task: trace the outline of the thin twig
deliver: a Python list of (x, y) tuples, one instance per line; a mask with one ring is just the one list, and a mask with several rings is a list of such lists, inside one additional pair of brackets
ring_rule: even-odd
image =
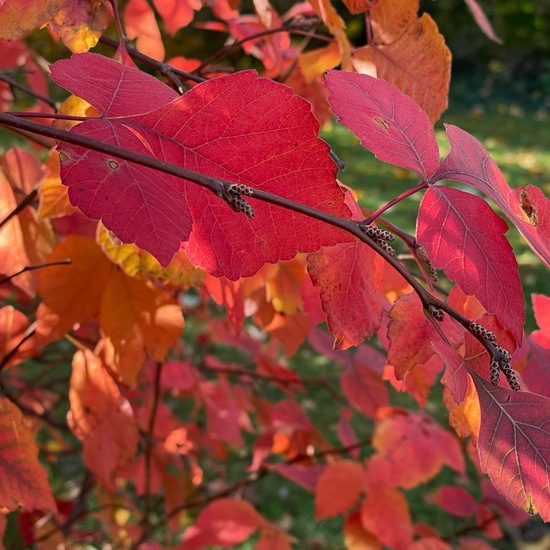
[(0, 372), (7, 365), (16, 354), (23, 344), (33, 336), (36, 330), (37, 322), (35, 321), (27, 328), (22, 337), (20, 341), (7, 353), (3, 356), (0, 362)]
[(28, 206), (32, 203), (37, 196), (38, 192), (38, 188), (36, 187), (28, 193), (23, 199), (4, 219), (0, 221), (0, 229), (14, 217), (16, 216)]
[(67, 258), (62, 260), (41, 264), (30, 266), (26, 266), (17, 272), (10, 275), (0, 280), (0, 285), (4, 284), (9, 281), (18, 276), (26, 272), (42, 269), (48, 267), (60, 265), (68, 265), (72, 263), (72, 260)]
[(30, 88), (20, 83), (8, 76), (4, 74), (0, 73), (0, 81), (3, 81), (7, 83), (11, 86), (18, 89), (35, 98), (45, 103), (50, 107), (54, 109), (56, 108), (55, 102), (48, 97), (38, 93), (34, 91)]

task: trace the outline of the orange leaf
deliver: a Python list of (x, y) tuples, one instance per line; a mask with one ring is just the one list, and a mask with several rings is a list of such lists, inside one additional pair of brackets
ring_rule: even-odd
[(15, 194), (21, 199), (27, 194), (31, 192), (43, 178), (45, 174), (42, 166), (36, 157), (29, 152), (25, 150), (17, 148), (12, 148), (6, 152), (2, 160), (2, 169)]
[(383, 0), (370, 10), (371, 21), (375, 44), (388, 44), (400, 38), (416, 20), (419, 7), (419, 0)]
[[(0, 353), (2, 358), (6, 356), (21, 340), (29, 327), (29, 321), (25, 315), (11, 306), (5, 306), (0, 309)], [(10, 365), (15, 365), (31, 356), (33, 352), (33, 345), (31, 340), (27, 340), (18, 350), (7, 364)]]
[(137, 448), (139, 434), (136, 421), (129, 402), (123, 397), (100, 359), (89, 350), (75, 352), (72, 365), (73, 371), (70, 382), (69, 397), (71, 409), (68, 415), (69, 424), (72, 430), (83, 442), (83, 457), (86, 464), (97, 478), (99, 483), (107, 490), (115, 491), (114, 481), (116, 469), (128, 463), (133, 457)]
[(122, 380), (131, 387), (135, 387), (137, 374), (146, 358), (163, 361), (168, 351), (180, 338), (184, 324), (180, 305), (167, 292), (142, 279), (133, 278), (118, 270), (113, 270), (109, 281), (104, 291), (100, 308), (100, 327), (113, 346), (115, 355), (115, 367)]
[(369, 45), (357, 49), (352, 56), (352, 62), (358, 72), (370, 74), (372, 65), (376, 67), (378, 77), (386, 80), (414, 99), (426, 112), (432, 122), (436, 121), (447, 107), (450, 78), (451, 55), (433, 19), (425, 13), (421, 18), (407, 28), (406, 32), (392, 43), (378, 46)]
[(376, 535), (383, 544), (395, 550), (404, 550), (409, 548), (413, 533), (407, 500), (401, 492), (388, 486), (373, 486), (368, 488), (367, 494), (361, 508), (361, 519), (364, 528)]
[(194, 10), (199, 10), (202, 6), (201, 0), (153, 0), (154, 5), (164, 22), (167, 31), (173, 35), (181, 28), (185, 27), (192, 21), (194, 14)]
[(380, 550), (382, 546), (381, 542), (371, 533), (365, 530), (362, 524), (360, 513), (356, 513), (346, 518), (343, 528), (344, 539), (347, 550)]
[(124, 9), (124, 17), (126, 32), (127, 36), (132, 39), (137, 38), (137, 47), (143, 53), (159, 60), (163, 60), (165, 56), (165, 50), (157, 23), (155, 17), (154, 12), (145, 0), (130, 0), (126, 5)]
[(248, 502), (226, 498), (222, 498), (212, 502), (201, 511), (194, 525), (188, 528), (184, 534), (183, 543), (178, 549), (185, 550), (196, 550), (209, 546), (228, 546), (240, 543), (249, 538), (257, 529), (272, 525), (261, 516)]
[(57, 8), (57, 0), (20, 0), (16, 2), (11, 2), (7, 1), (0, 4), (0, 39), (11, 40), (16, 40), (24, 37), (36, 29), (41, 27), (50, 20), (50, 18)]
[(93, 239), (77, 236), (69, 236), (66, 241), (57, 245), (48, 261), (54, 261), (68, 258), (72, 260), (71, 265), (60, 265), (41, 270), (38, 279), (38, 291), (43, 300), (37, 311), (37, 334), (51, 341), (62, 336), (76, 323), (81, 323), (97, 315), (99, 311), (100, 301), (110, 276), (111, 264)]
[(279, 529), (275, 529), (271, 527), (261, 529), (260, 539), (254, 548), (254, 550), (292, 550), (291, 543), (294, 539)]
[(24, 425), (22, 412), (11, 402), (5, 398), (0, 398), (0, 506), (12, 511), (21, 506), (27, 509), (40, 509), (55, 512), (57, 508), (47, 478), (46, 472), (38, 459), (38, 450), (32, 432)]
[(73, 53), (79, 53), (86, 52), (97, 44), (100, 37), (107, 26), (110, 18), (110, 11), (106, 8), (107, 2), (100, 0), (94, 0), (83, 2), (76, 0), (58, 0), (53, 11), (54, 16), (50, 24), (53, 31)]
[(67, 187), (62, 185), (59, 172), (59, 153), (52, 149), (50, 156), (45, 164), (48, 174), (42, 183), (39, 189), (39, 193), (40, 201), (38, 211), (39, 219), (62, 216), (76, 212), (78, 210), (70, 204)]
[(331, 69), (338, 65), (341, 60), (341, 53), (336, 43), (331, 43), (327, 46), (316, 49), (300, 54), (298, 59), (298, 63), (306, 83), (309, 84), (317, 77), (323, 75), (326, 70)]
[[(362, 465), (358, 462), (347, 460), (343, 460), (328, 465), (319, 478), (315, 492), (316, 519), (320, 520), (347, 512), (349, 508), (355, 505), (363, 489), (364, 479), (364, 471)], [(335, 498), (336, 492), (338, 496)]]
[[(51, 252), (53, 244), (53, 234), (48, 222), (38, 222), (35, 209), (28, 207), (6, 223), (0, 230), (0, 273), (11, 275), (19, 271), (25, 267), (43, 263)], [(18, 202), (8, 181), (0, 174), (0, 221), (8, 215), (16, 208)], [(37, 272), (33, 271), (23, 273), (11, 280), (13, 284), (30, 296), (34, 296), (36, 292), (36, 282)]]

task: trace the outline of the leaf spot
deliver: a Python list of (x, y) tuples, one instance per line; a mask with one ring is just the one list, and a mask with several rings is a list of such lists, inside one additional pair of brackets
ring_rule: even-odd
[(70, 159), (70, 158), (68, 154), (64, 152), (60, 152), (59, 156), (59, 160), (61, 164), (68, 162)]
[(382, 129), (387, 131), (389, 128), (389, 123), (384, 120), (384, 119), (377, 117), (373, 117), (374, 122)]
[(119, 163), (114, 160), (110, 159), (108, 161), (108, 166), (113, 170), (115, 170), (119, 168)]
[(520, 195), (520, 201), (521, 199), (520, 206), (521, 210), (525, 213), (529, 221), (535, 228), (538, 224), (538, 220), (537, 213), (536, 209), (531, 201), (529, 196), (527, 192), (522, 191)]

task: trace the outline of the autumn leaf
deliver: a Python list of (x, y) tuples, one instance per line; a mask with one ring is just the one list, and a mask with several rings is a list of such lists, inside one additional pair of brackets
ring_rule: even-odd
[(466, 517), (475, 515), (479, 508), (479, 504), (470, 493), (462, 487), (447, 485), (443, 485), (438, 488), (433, 496), (434, 502), (447, 512), (458, 517)]
[(365, 72), (366, 68), (376, 67), (376, 76), (387, 81), (406, 94), (411, 96), (427, 114), (432, 123), (438, 120), (447, 107), (450, 81), (451, 54), (434, 21), (428, 14), (424, 13), (421, 18), (415, 19), (399, 37), (387, 44), (370, 44), (355, 50), (352, 57), (352, 63), (358, 72)]
[(75, 352), (73, 359), (69, 395), (71, 409), (68, 415), (68, 421), (72, 430), (83, 442), (83, 456), (87, 465), (96, 476), (100, 484), (109, 491), (115, 491), (114, 479), (116, 470), (130, 461), (137, 449), (138, 439), (138, 428), (130, 404), (122, 395), (100, 359), (89, 350)]
[(85, 52), (96, 45), (111, 19), (111, 13), (104, 0), (94, 0), (87, 2), (81, 2), (77, 0), (63, 0), (57, 3), (50, 24), (52, 30), (72, 52)]
[(149, 56), (162, 61), (165, 56), (165, 50), (159, 28), (156, 20), (154, 11), (145, 0), (130, 0), (126, 5), (124, 9), (124, 19), (127, 36), (132, 39), (136, 38), (136, 44), (138, 49), (145, 54)]
[(202, 7), (202, 3), (198, 0), (154, 0), (153, 2), (157, 11), (163, 20), (166, 29), (169, 33), (174, 34), (180, 29), (188, 25), (192, 20), (194, 15), (194, 11), (198, 10)]
[(41, 1), (31, 0), (24, 0), (16, 3), (12, 2), (3, 2), (0, 5), (0, 39), (5, 40), (17, 40), (26, 36), (31, 32), (47, 23), (57, 10), (57, 0), (45, 0)]
[(465, 0), (465, 2), (472, 14), (476, 23), (483, 33), (490, 39), (499, 44), (503, 44), (503, 42), (496, 34), (490, 22), (477, 0)]
[(531, 338), (541, 346), (546, 348), (550, 348), (550, 297), (534, 293), (531, 295), (535, 319), (540, 330), (535, 331), (531, 334)]
[(524, 318), (524, 302), (517, 261), (510, 245), (504, 236), (508, 228), (506, 223), (495, 213), (485, 201), (474, 195), (456, 189), (432, 186), (426, 191), (420, 206), (417, 223), (417, 239), (425, 248), (434, 266), (443, 269), (450, 280), (456, 281), (466, 294), (475, 295), (488, 312), (496, 314), (501, 323), (513, 333), (518, 343), (522, 342)]
[[(202, 173), (263, 189), (339, 216), (350, 217), (335, 179), (335, 166), (328, 154), (328, 146), (317, 138), (318, 126), (306, 101), (294, 95), (290, 89), (246, 71), (202, 83), (169, 104), (142, 115), (126, 117), (128, 106), (119, 109), (119, 102), (128, 88), (137, 86), (128, 79), (135, 78), (144, 95), (150, 96), (158, 86), (144, 93), (143, 85), (147, 86), (139, 71), (126, 67), (115, 71), (121, 79), (111, 77), (101, 84), (102, 98), (106, 96), (105, 84), (114, 96), (107, 101), (97, 98), (99, 78), (84, 91), (81, 84), (72, 87), (73, 75), (82, 67), (90, 72), (89, 62), (104, 74), (117, 62), (91, 54), (83, 54), (52, 66), (53, 79), (83, 97), (102, 112), (118, 118), (89, 120), (75, 127), (72, 131), (189, 168)], [(170, 176), (160, 176), (155, 171), (125, 162), (111, 161), (104, 155), (67, 145), (60, 145), (68, 160), (62, 164), (62, 178), (70, 187), (71, 203), (78, 205), (89, 217), (98, 218), (124, 242), (133, 242), (154, 255), (165, 266), (184, 240), (190, 261), (216, 276), (224, 275), (232, 280), (254, 274), (264, 263), (293, 258), (297, 251), (310, 252), (323, 246), (350, 240), (342, 231), (284, 209), (250, 199), (256, 215), (251, 219), (232, 211), (225, 202), (204, 189)], [(136, 113), (146, 110), (137, 100), (132, 104)], [(314, 183), (316, 193), (309, 191)], [(244, 91), (235, 95), (235, 88)]]
[(419, 0), (384, 0), (376, 3), (370, 10), (370, 15), (374, 38), (376, 44), (389, 44), (400, 38), (412, 24), (416, 22), (419, 8)]
[(334, 349), (346, 349), (359, 344), (364, 340), (371, 337), (380, 325), (384, 301), (381, 297), (383, 268), (381, 264), (381, 258), (362, 242), (336, 244), (332, 247), (324, 247), (318, 252), (307, 256), (308, 271), (314, 285), (320, 288), (320, 296), (323, 309), (327, 314), (329, 330), (335, 336)]
[[(0, 309), (0, 356), (2, 360), (18, 346), (27, 334), (30, 324), (28, 319), (22, 312), (17, 310), (12, 306), (6, 305)], [(11, 357), (6, 366), (11, 365), (16, 365), (22, 361), (32, 356), (35, 350), (31, 340), (27, 340), (20, 346), (15, 354)]]
[(180, 304), (166, 292), (148, 281), (128, 276), (120, 270), (111, 270), (111, 275), (102, 295), (99, 314), (100, 326), (104, 334), (110, 341), (114, 347), (116, 370), (123, 381), (133, 388), (137, 381), (137, 376), (146, 358), (163, 362), (169, 350), (181, 336), (184, 324)]
[(344, 541), (346, 545), (346, 550), (380, 550), (382, 545), (378, 538), (373, 534), (367, 531), (363, 526), (360, 513), (356, 513), (347, 517), (344, 523), (343, 530)]
[(449, 391), (457, 404), (463, 403), (468, 390), (468, 367), (461, 356), (447, 344), (441, 341), (435, 341), (430, 343), (433, 350), (438, 354), (445, 364), (445, 371), (441, 380), (444, 385)]
[[(0, 230), (0, 273), (9, 276), (14, 274), (27, 267), (44, 263), (52, 251), (54, 240), (53, 232), (48, 221), (39, 221), (35, 209), (27, 207), (17, 215), (8, 220)], [(5, 177), (0, 171), (0, 220), (4, 220), (17, 206), (22, 199), (17, 200), (14, 191)], [(28, 295), (32, 297), (36, 292), (36, 286), (37, 272), (27, 271), (13, 278), (11, 282)]]
[(382, 485), (373, 485), (367, 487), (365, 499), (361, 507), (361, 520), (364, 528), (375, 535), (385, 546), (397, 550), (407, 550), (412, 539), (412, 526), (408, 503), (404, 495), (398, 489)]
[[(347, 460), (341, 460), (327, 466), (319, 478), (315, 491), (315, 506), (316, 510), (315, 517), (319, 520), (345, 513), (356, 503), (363, 489), (364, 473), (362, 465), (358, 462)], [(338, 488), (338, 498), (335, 498), (335, 488)]]
[(338, 121), (354, 132), (360, 139), (363, 146), (374, 154), (381, 160), (416, 172), (425, 178), (435, 171), (439, 163), (439, 151), (432, 126), (426, 114), (415, 101), (387, 82), (366, 75), (339, 71), (328, 71), (326, 79), (326, 84), (331, 93), (328, 99), (333, 112), (338, 116)]
[(81, 323), (98, 315), (102, 296), (110, 276), (111, 264), (95, 241), (87, 237), (69, 236), (65, 242), (58, 244), (48, 261), (52, 262), (67, 259), (71, 260), (71, 265), (57, 265), (41, 271), (38, 280), (38, 291), (43, 300), (37, 311), (37, 334), (50, 341), (63, 336), (76, 323)]
[(466, 183), (475, 187), (491, 198), (507, 217), (518, 229), (529, 245), (546, 265), (550, 267), (550, 201), (539, 188), (531, 185), (514, 189), (509, 187), (497, 165), (480, 142), (471, 135), (458, 127), (448, 124), (444, 126), (452, 149), (431, 178), (433, 181), (449, 179)]
[[(465, 468), (464, 459), (458, 440), (452, 434), (441, 427), (425, 414), (409, 412), (401, 409), (388, 407), (380, 410), (378, 415), (380, 419), (375, 429), (372, 444), (377, 452), (368, 459), (366, 466), (366, 476), (367, 484), (381, 484), (409, 489), (432, 478), (446, 465), (462, 474)], [(406, 467), (395, 468), (395, 464), (406, 464)]]
[(550, 496), (548, 492), (548, 481), (550, 474), (550, 460), (548, 419), (550, 415), (550, 399), (533, 393), (517, 392), (494, 386), (476, 374), (471, 372), (478, 393), (481, 410), (481, 424), (478, 441), (478, 448), (481, 467), (486, 472), (498, 491), (514, 504), (532, 514), (539, 513), (543, 521), (550, 521)]
[(32, 431), (23, 423), (23, 415), (19, 408), (6, 398), (2, 397), (0, 402), (0, 506), (12, 511), (22, 507), (28, 510), (39, 509), (56, 513), (57, 507), (47, 477), (46, 471), (38, 459), (38, 449)]
[(45, 175), (43, 167), (36, 157), (28, 151), (18, 148), (12, 148), (5, 153), (1, 160), (1, 164), (2, 170), (12, 189), (15, 195), (19, 198), (18, 202), (37, 187)]
[(249, 502), (227, 498), (222, 498), (213, 501), (202, 510), (195, 523), (184, 532), (183, 545), (180, 546), (181, 550), (197, 550), (209, 546), (225, 546), (234, 545), (245, 541), (259, 528), (272, 525), (259, 514)]

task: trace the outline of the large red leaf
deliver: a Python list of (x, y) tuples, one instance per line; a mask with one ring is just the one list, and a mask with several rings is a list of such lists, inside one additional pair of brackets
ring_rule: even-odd
[(380, 256), (362, 243), (342, 243), (332, 247), (325, 247), (318, 252), (308, 255), (308, 271), (314, 285), (319, 287), (322, 306), (327, 315), (329, 329), (335, 337), (334, 349), (344, 349), (360, 344), (365, 338), (370, 338), (379, 327), (383, 310), (383, 302), (381, 297), (382, 277), (383, 268)]
[(432, 174), (437, 168), (439, 161), (439, 151), (432, 125), (427, 115), (414, 100), (387, 82), (367, 75), (340, 71), (328, 71), (326, 84), (331, 93), (329, 99), (332, 109), (342, 124), (352, 130), (360, 139), (363, 146), (375, 154), (380, 160), (415, 171), (425, 178)]
[(531, 247), (546, 265), (550, 267), (550, 201), (539, 188), (531, 185), (514, 189), (509, 187), (496, 163), (492, 160), (482, 144), (467, 132), (453, 125), (446, 125), (446, 132), (451, 145), (451, 151), (441, 164), (431, 179), (436, 180), (450, 179), (460, 181), (471, 185), (479, 189), (493, 200), (518, 229)]
[(20, 506), (30, 510), (37, 509), (56, 511), (56, 505), (48, 481), (46, 472), (38, 459), (38, 450), (32, 431), (23, 423), (23, 414), (12, 402), (5, 398), (0, 398), (0, 506), (10, 511), (16, 510)]
[(434, 266), (444, 270), (449, 279), (457, 282), (466, 294), (475, 295), (488, 311), (496, 314), (502, 324), (512, 332), (518, 342), (522, 341), (524, 318), (524, 301), (517, 263), (513, 250), (503, 234), (508, 228), (506, 223), (495, 213), (485, 201), (474, 195), (456, 189), (432, 186), (427, 191), (421, 203), (417, 223), (417, 239), (426, 249)]
[(478, 393), (481, 409), (481, 426), (478, 439), (478, 448), (481, 467), (487, 473), (498, 491), (513, 503), (531, 513), (539, 513), (543, 521), (550, 521), (550, 448), (548, 443), (550, 439), (549, 419), (550, 415), (550, 399), (533, 393), (517, 392), (491, 385), (488, 381), (471, 372)]
[[(87, 89), (73, 85), (74, 76), (64, 75), (88, 71), (89, 54), (81, 54), (54, 66), (54, 78), (74, 92), (82, 93), (87, 101), (116, 118), (89, 120), (73, 128), (74, 132), (212, 176), (271, 192), (342, 217), (351, 217), (335, 178), (335, 166), (328, 154), (328, 146), (317, 137), (319, 126), (306, 101), (295, 95), (290, 88), (258, 76), (250, 70), (204, 82), (168, 104), (163, 95), (156, 110), (132, 116), (120, 106), (124, 96), (118, 90), (119, 78), (87, 82)], [(323, 246), (351, 240), (342, 231), (288, 210), (250, 199), (255, 211), (253, 219), (232, 211), (225, 202), (210, 192), (182, 180), (75, 146), (63, 144), (59, 148), (69, 157), (62, 165), (62, 179), (69, 187), (70, 200), (91, 218), (100, 218), (123, 242), (135, 242), (166, 265), (184, 240), (191, 262), (216, 276), (224, 275), (232, 280), (253, 274), (265, 263), (292, 258), (298, 251), (311, 252)], [(119, 71), (123, 90), (135, 78), (144, 96), (156, 95), (158, 83), (148, 92), (148, 84), (137, 70), (126, 67)], [(145, 107), (133, 96), (134, 114), (151, 110), (151, 101), (147, 99)], [(107, 73), (114, 62), (105, 59), (102, 71)], [(98, 64), (97, 55), (91, 61)]]

